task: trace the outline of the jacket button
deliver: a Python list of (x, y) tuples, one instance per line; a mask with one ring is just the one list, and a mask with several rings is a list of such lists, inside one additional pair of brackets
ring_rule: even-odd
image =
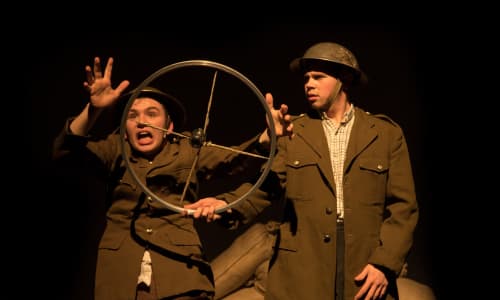
[(380, 170), (382, 170), (383, 166), (379, 164), (378, 166), (377, 164), (377, 169)]
[(327, 243), (331, 241), (331, 238), (329, 234), (325, 234), (323, 240), (326, 244)]
[(149, 203), (152, 203), (153, 201), (152, 197), (150, 196), (148, 196), (147, 199)]
[(147, 233), (151, 234), (153, 230), (152, 228), (147, 228), (146, 231)]
[(296, 160), (292, 163), (296, 166), (300, 164), (300, 161)]
[(326, 214), (330, 215), (331, 214), (333, 213), (333, 209), (331, 207), (327, 207), (325, 210)]

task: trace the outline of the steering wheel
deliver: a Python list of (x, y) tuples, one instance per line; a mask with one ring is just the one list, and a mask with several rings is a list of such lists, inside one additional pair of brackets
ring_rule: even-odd
[[(186, 210), (182, 205), (192, 176), (196, 176), (196, 168), (201, 147), (216, 147), (237, 152), (241, 155), (246, 155), (259, 158), (265, 160), (264, 167), (260, 169), (260, 175), (253, 185), (242, 195), (237, 199), (226, 205), (217, 209), (215, 213), (221, 213), (232, 207), (237, 205), (257, 189), (258, 189), (265, 179), (269, 172), (276, 152), (276, 132), (271, 112), (266, 102), (265, 98), (256, 86), (245, 76), (236, 70), (226, 65), (212, 61), (206, 60), (187, 60), (168, 65), (158, 70), (144, 80), (134, 91), (127, 102), (122, 115), (120, 126), (120, 137), (122, 156), (128, 170), (131, 174), (133, 178), (147, 196), (162, 204), (172, 211), (180, 213), (187, 211), (188, 215), (194, 214), (194, 210)], [(175, 135), (180, 138), (185, 138), (190, 140), (192, 147), (198, 148), (198, 151), (193, 162), (178, 205), (167, 202), (162, 199), (146, 186), (131, 167), (127, 155), (126, 124), (129, 110), (136, 99), (144, 88), (148, 87), (151, 83), (161, 77), (165, 77), (174, 74), (173, 70), (185, 70), (186, 68), (197, 70), (209, 71), (212, 77), (210, 92), (203, 128), (197, 128), (193, 130), (191, 135), (171, 131), (148, 124), (141, 124)], [(268, 121), (268, 134), (270, 138), (270, 148), (267, 155), (262, 155), (238, 150), (231, 147), (218, 144), (206, 140), (206, 133), (208, 128), (213, 101), (214, 92), (217, 78), (221, 74), (227, 74), (230, 78), (234, 78), (238, 82), (243, 83), (243, 87), (249, 91), (252, 97), (256, 97), (265, 112)]]

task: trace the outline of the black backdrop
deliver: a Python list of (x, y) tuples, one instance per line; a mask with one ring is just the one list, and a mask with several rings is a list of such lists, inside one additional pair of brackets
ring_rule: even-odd
[[(246, 76), (263, 92), (272, 92), (276, 103), (288, 103), (293, 113), (301, 112), (304, 107), (301, 88), (289, 71), (288, 64), (294, 58), (302, 55), (307, 47), (319, 41), (335, 41), (347, 46), (356, 54), (362, 69), (368, 74), (369, 84), (355, 95), (354, 103), (371, 112), (387, 114), (399, 123), (405, 131), (413, 164), (418, 198), (421, 209), (420, 221), (415, 234), (415, 244), (409, 258), (409, 276), (432, 287), (440, 295), (439, 261), (435, 244), (439, 238), (435, 235), (437, 205), (431, 179), (436, 177), (431, 162), (430, 110), (426, 104), (426, 93), (430, 83), (424, 72), (428, 65), (421, 58), (423, 54), (421, 43), (425, 38), (424, 33), (409, 26), (397, 25), (344, 25), (323, 23), (319, 24), (242, 25), (234, 24), (230, 30), (224, 25), (193, 29), (171, 27), (162, 31), (75, 32), (71, 34), (55, 31), (29, 35), (23, 40), (30, 53), (24, 58), (29, 62), (23, 84), (30, 102), (31, 122), (26, 122), (25, 132), (32, 144), (30, 148), (34, 168), (33, 178), (39, 178), (31, 188), (44, 196), (36, 199), (35, 207), (37, 230), (36, 236), (44, 242), (28, 247), (33, 258), (43, 263), (36, 269), (56, 271), (59, 277), (57, 285), (64, 288), (60, 299), (89, 299), (92, 293), (97, 243), (103, 224), (103, 206), (102, 185), (89, 166), (83, 164), (69, 170), (54, 167), (49, 160), (51, 144), (67, 117), (78, 113), (86, 103), (87, 95), (81, 86), (84, 79), (84, 66), (92, 63), (93, 56), (99, 56), (104, 60), (111, 56), (115, 58), (113, 81), (115, 86), (122, 80), (129, 79), (134, 87), (159, 68), (184, 60), (204, 59), (218, 62), (234, 68)], [(229, 235), (223, 240), (219, 234), (211, 236), (208, 229), (209, 255), (214, 255), (234, 237)], [(42, 290), (54, 290), (55, 279), (43, 276), (37, 279)]]

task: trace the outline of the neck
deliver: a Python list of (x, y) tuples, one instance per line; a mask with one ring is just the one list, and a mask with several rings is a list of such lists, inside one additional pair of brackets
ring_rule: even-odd
[(351, 104), (348, 100), (346, 95), (344, 92), (340, 92), (337, 98), (331, 104), (326, 114), (328, 118), (332, 119), (337, 122), (341, 122), (346, 112), (350, 109), (351, 105)]

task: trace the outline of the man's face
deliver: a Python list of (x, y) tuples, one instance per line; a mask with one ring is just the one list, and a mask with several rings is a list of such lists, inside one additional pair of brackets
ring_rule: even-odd
[(306, 98), (311, 108), (322, 111), (327, 111), (330, 107), (336, 98), (338, 90), (337, 85), (339, 82), (336, 78), (326, 73), (318, 71), (309, 71), (304, 74), (304, 89)]
[(135, 99), (129, 111), (126, 124), (127, 130), (127, 138), (132, 147), (137, 151), (146, 155), (153, 155), (161, 151), (163, 143), (165, 132), (148, 126), (141, 125), (141, 123), (147, 123), (154, 126), (167, 129), (166, 126), (172, 127), (173, 123), (168, 124), (168, 115), (163, 105), (159, 102), (151, 98), (146, 97)]

